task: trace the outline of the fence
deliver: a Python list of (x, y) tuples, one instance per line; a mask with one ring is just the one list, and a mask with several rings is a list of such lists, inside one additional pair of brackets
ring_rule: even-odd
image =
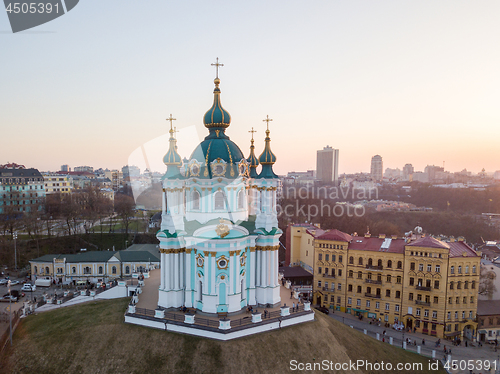
[[(9, 324), (7, 328), (4, 332), (0, 337), (0, 354), (6, 346), (8, 342), (10, 339), (10, 326)], [(19, 310), (15, 312), (12, 312), (12, 333), (15, 333), (14, 332), (17, 327), (22, 312), (23, 311)], [(7, 321), (9, 321), (10, 317), (9, 317), (8, 313), (6, 313), (8, 317)]]

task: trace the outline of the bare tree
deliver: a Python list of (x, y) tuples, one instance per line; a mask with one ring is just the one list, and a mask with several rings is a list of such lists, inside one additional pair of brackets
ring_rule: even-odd
[(494, 282), (496, 278), (496, 275), (494, 271), (487, 268), (487, 266), (481, 265), (480, 270), (480, 277), (478, 293), (488, 297), (488, 299), (491, 299), (493, 295), (497, 290)]
[(134, 207), (135, 209), (135, 203), (133, 198), (129, 196), (121, 194), (115, 195), (115, 211), (122, 220), (123, 224), (125, 228), (125, 234), (129, 235), (128, 234), (129, 226), (135, 214)]

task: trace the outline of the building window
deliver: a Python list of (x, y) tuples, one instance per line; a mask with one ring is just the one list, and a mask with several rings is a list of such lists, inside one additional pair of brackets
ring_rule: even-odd
[(341, 297), (339, 297), (341, 296), (337, 297), (337, 303), (340, 304), (341, 304)]
[(358, 285), (357, 288), (357, 293), (361, 293), (362, 291), (362, 287)]
[(322, 267), (318, 267), (318, 274), (321, 275), (322, 273)]
[(319, 282), (318, 280), (318, 287), (321, 288), (321, 284), (322, 285), (320, 280)]
[(462, 266), (458, 266), (458, 274), (461, 274), (462, 272)]
[[(472, 296), (470, 296), (470, 303), (474, 303), (474, 297)], [(500, 324), (500, 320), (499, 319), (498, 324)]]
[(461, 281), (458, 281), (457, 284), (457, 289), (461, 289)]
[(413, 293), (409, 293), (409, 300), (412, 301), (413, 299), (413, 295), (414, 297)]
[(341, 255), (339, 255), (339, 260), (338, 260), (341, 264), (343, 261), (343, 256)]
[(366, 308), (370, 308), (370, 300), (366, 300)]
[(351, 270), (349, 270), (348, 275), (348, 277), (353, 278), (353, 271)]
[(416, 310), (416, 316), (420, 316), (421, 312), (421, 310), (422, 309), (418, 308)]
[(91, 274), (91, 268), (89, 267), (85, 267), (84, 270), (84, 274)]
[(117, 269), (116, 266), (113, 266), (112, 269), (112, 274), (116, 274), (117, 273)]
[(318, 256), (318, 260), (321, 261), (322, 261), (322, 253), (319, 253)]
[(338, 276), (341, 277), (342, 275), (342, 269), (338, 269)]
[(98, 270), (98, 274), (103, 274), (103, 267), (101, 266), (99, 266)]
[(332, 262), (335, 262), (336, 261), (336, 257), (333, 253), (332, 255)]
[(34, 273), (37, 274), (38, 268), (37, 270), (37, 266), (34, 266)]
[(452, 280), (450, 283), (450, 290), (453, 290), (454, 288), (454, 283)]
[(382, 261), (380, 258), (378, 261), (378, 266), (377, 264), (378, 267), (382, 267)]
[(388, 310), (386, 311), (390, 310), (390, 305), (391, 304), (387, 303), (385, 305), (385, 310)]
[(397, 276), (396, 281), (396, 283), (401, 284), (402, 280), (401, 276)]
[(399, 261), (397, 263), (397, 269), (402, 269), (402, 263), (403, 262)]
[(360, 271), (358, 271), (357, 276), (358, 279), (362, 279), (362, 272)]
[(195, 210), (199, 210), (200, 208), (200, 194), (196, 189), (192, 194), (192, 209)]
[(386, 292), (386, 297), (390, 297), (391, 291), (387, 289)]
[(371, 281), (372, 277), (372, 273), (368, 273), (367, 275), (367, 279), (370, 279)]
[(386, 280), (387, 278), (387, 283), (391, 283), (391, 275), (387, 275)]
[(400, 291), (396, 291), (395, 298), (399, 299), (401, 296), (401, 292)]
[(371, 287), (367, 287), (367, 293), (370, 294), (371, 294)]
[(424, 317), (428, 317), (429, 315), (429, 310), (425, 309), (424, 312)]
[(437, 311), (433, 311), (432, 314), (432, 318), (435, 318), (433, 319), (437, 318)]
[(472, 273), (475, 274), (476, 272), (476, 268), (475, 264), (472, 268)]
[(329, 261), (329, 254), (325, 254), (325, 261)]
[(238, 194), (238, 209), (243, 209), (245, 205), (245, 195), (243, 190), (240, 190)]
[(415, 278), (411, 277), (409, 279), (409, 285), (412, 286), (414, 285), (414, 279)]
[(369, 258), (368, 261), (368, 266), (372, 266), (373, 264), (373, 262), (371, 258)]
[(349, 258), (349, 264), (354, 264), (354, 259), (351, 255)]
[(452, 297), (449, 297), (448, 302), (450, 304), (452, 304)]
[(450, 274), (454, 274), (455, 270), (454, 266), (451, 266), (450, 270)]
[(438, 296), (434, 296), (433, 301), (435, 304), (438, 304), (439, 298)]
[(427, 272), (431, 272), (432, 270), (432, 266), (433, 265), (429, 264), (427, 266)]
[(348, 292), (352, 292), (353, 287), (350, 283), (348, 286)]
[(72, 274), (76, 274), (76, 267), (73, 266), (72, 269)]
[(389, 315), (386, 314), (384, 317), (384, 321), (387, 322), (389, 321)]
[(338, 288), (337, 286), (338, 291), (341, 291), (342, 288), (341, 283), (338, 283)]
[(380, 302), (376, 302), (376, 304), (375, 308), (378, 310), (380, 307)]
[(472, 281), (471, 284), (471, 288), (474, 289), (475, 289), (475, 281)]
[(465, 273), (468, 274), (469, 272), (469, 268), (468, 264), (465, 268)]
[(131, 267), (127, 266), (125, 268), (125, 273), (128, 274), (130, 273), (130, 268)]
[(45, 267), (45, 273), (48, 274), (50, 273), (49, 267)]
[(400, 310), (400, 306), (401, 305), (397, 304), (395, 306), (395, 312), (399, 312)]
[(460, 303), (460, 300), (458, 296), (457, 296), (455, 300), (455, 303), (458, 304)]
[(434, 289), (439, 289), (439, 281), (437, 280), (435, 281), (434, 282)]
[(361, 257), (359, 257), (358, 262), (359, 265), (363, 265), (363, 258)]
[(387, 265), (388, 268), (392, 268), (392, 261), (390, 260), (388, 260)]
[(214, 196), (214, 209), (217, 210), (223, 210), (224, 208), (224, 196), (222, 192), (221, 191), (217, 191)]
[(468, 289), (469, 284), (468, 283), (470, 282), (466, 281), (464, 283), (464, 289)]
[(423, 267), (424, 268), (423, 264), (419, 264), (419, 271), (423, 271)]
[(466, 312), (464, 310), (462, 313), (462, 318), (463, 320), (467, 317), (464, 316), (466, 316)]
[(414, 272), (415, 268), (415, 264), (416, 263), (412, 262), (410, 264), (410, 270), (413, 270)]
[(349, 297), (347, 300), (347, 304), (350, 305), (352, 304), (352, 299)]
[(361, 306), (361, 299), (357, 299), (356, 305), (359, 306)]

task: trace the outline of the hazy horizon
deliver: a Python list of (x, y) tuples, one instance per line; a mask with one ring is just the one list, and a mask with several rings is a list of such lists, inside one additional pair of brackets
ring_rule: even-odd
[(195, 1), (188, 4), (154, 1), (141, 5), (113, 0), (102, 2), (87, 0), (62, 17), (26, 32), (11, 34), (6, 12), (0, 12), (0, 47), (4, 57), (0, 63), (2, 129), (0, 163), (14, 162), (43, 170), (58, 171), (62, 164), (118, 169), (141, 156), (140, 150), (153, 149), (151, 164), (162, 164), (156, 157), (167, 150), (168, 117), (172, 112), (179, 134), (179, 155), (189, 157), (195, 146), (208, 132), (203, 126), (202, 117), (212, 104), (215, 70), (211, 65), (218, 56), (224, 65), (220, 70), (222, 106), (231, 114), (232, 122), (226, 132), (248, 158), (250, 142), (249, 129), (256, 128), (256, 155), (263, 151), (266, 114), (273, 119), (270, 126), (273, 152), (277, 155), (276, 174), (316, 169), (316, 151), (328, 145), (340, 150), (339, 173), (369, 172), (371, 157), (377, 154), (383, 156), (384, 168), (401, 168), (409, 162), (420, 172), (428, 165), (445, 166), (445, 170), (457, 172), (463, 169), (477, 173), (483, 168), (490, 173), (500, 169), (498, 158), (500, 83), (500, 25), (498, 18), (500, 3), (493, 1), (476, 2), (428, 1), (411, 3), (394, 1), (373, 2), (367, 1), (306, 3), (295, 1), (263, 2)]

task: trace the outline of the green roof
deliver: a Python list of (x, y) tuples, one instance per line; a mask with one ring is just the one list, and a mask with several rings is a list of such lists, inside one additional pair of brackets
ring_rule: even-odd
[(82, 252), (75, 254), (59, 254), (45, 255), (29, 261), (32, 262), (51, 262), (55, 259), (66, 259), (66, 262), (71, 263), (94, 262), (108, 262), (114, 255), (120, 262), (145, 262), (149, 261), (154, 262), (159, 262), (160, 260), (157, 256), (148, 251), (89, 251), (87, 252)]

